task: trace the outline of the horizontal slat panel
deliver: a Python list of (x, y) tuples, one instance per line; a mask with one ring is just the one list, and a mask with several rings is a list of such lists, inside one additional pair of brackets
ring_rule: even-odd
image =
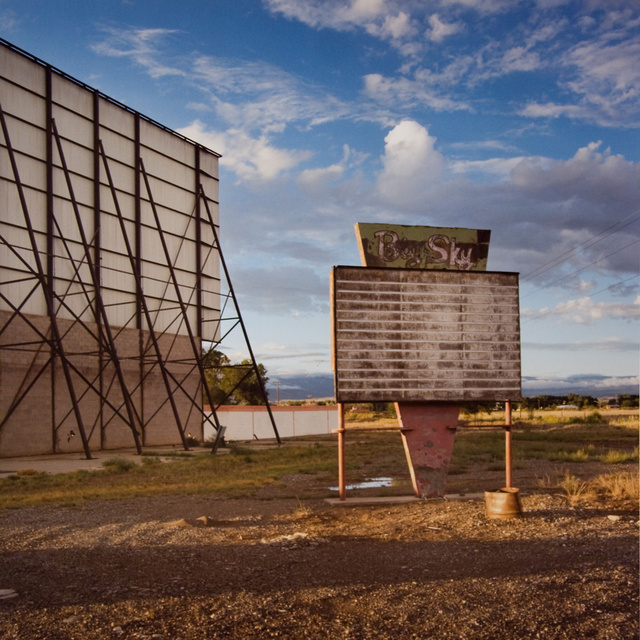
[(333, 286), (333, 340), (337, 398), (339, 402), (372, 401), (463, 401), (520, 399), (521, 383), (518, 278), (514, 273), (436, 271), (343, 267), (335, 267)]

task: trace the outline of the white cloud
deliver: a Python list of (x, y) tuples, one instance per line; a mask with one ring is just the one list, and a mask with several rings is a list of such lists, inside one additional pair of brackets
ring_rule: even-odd
[[(413, 39), (419, 33), (418, 24), (407, 11), (413, 9), (410, 4), (401, 1), (391, 2), (383, 0), (308, 0), (301, 2), (294, 0), (266, 0), (266, 5), (271, 11), (282, 14), (291, 19), (295, 19), (313, 28), (330, 28), (340, 31), (349, 31), (355, 29), (361, 29), (371, 36), (390, 43), (405, 56), (410, 57), (417, 55), (422, 47)], [(406, 11), (401, 9), (404, 5), (408, 6)]]
[(481, 174), (495, 176), (501, 179), (505, 180), (509, 178), (512, 172), (525, 158), (523, 157), (515, 157), (511, 158), (493, 158), (485, 160), (469, 161), (471, 160), (457, 161), (453, 161), (449, 163), (449, 167), (455, 174)]
[[(536, 393), (558, 394), (569, 393), (585, 393), (601, 395), (616, 395), (620, 393), (637, 393), (640, 379), (638, 376), (623, 376), (595, 374), (580, 374), (565, 377), (549, 376), (523, 376), (523, 388), (527, 394)], [(588, 343), (582, 347), (578, 345), (578, 349), (587, 351), (592, 348)], [(562, 345), (556, 345), (559, 351), (567, 350), (575, 351), (570, 344), (568, 349), (562, 349)], [(528, 348), (534, 348), (536, 345), (528, 345)]]
[(262, 182), (274, 180), (310, 157), (312, 153), (305, 151), (280, 149), (272, 145), (266, 135), (255, 139), (240, 129), (230, 129), (224, 132), (208, 131), (201, 121), (195, 121), (190, 125), (179, 130), (180, 133), (222, 154), (220, 163), (235, 173), (240, 180), (252, 182)]
[(190, 102), (185, 105), (185, 108), (190, 110), (202, 112), (209, 112), (213, 110), (210, 105), (205, 103), (199, 102)]
[(597, 120), (597, 114), (594, 110), (584, 106), (574, 105), (570, 104), (566, 105), (549, 102), (543, 104), (536, 102), (531, 102), (518, 111), (520, 116), (538, 118), (542, 117), (557, 118), (563, 116), (575, 119)]
[(601, 142), (593, 142), (578, 150), (572, 158), (566, 161), (544, 162), (535, 162), (530, 159), (524, 159), (513, 170), (512, 179), (514, 184), (525, 192), (531, 194), (535, 193), (547, 200), (566, 201), (570, 199), (579, 199), (602, 203), (614, 207), (621, 205), (633, 206), (633, 202), (637, 203), (640, 186), (640, 164), (627, 161), (622, 155), (613, 155), (608, 149), (600, 153)]
[(446, 23), (441, 20), (439, 14), (435, 13), (429, 17), (428, 21), (430, 28), (427, 32), (427, 37), (434, 42), (442, 42), (445, 38), (461, 31), (463, 27), (460, 23)]
[[(397, 214), (401, 211), (404, 224), (437, 224), (439, 220), (447, 220), (451, 226), (467, 226), (493, 229), (491, 268), (513, 270), (526, 274), (533, 272), (551, 256), (561, 256), (586, 242), (581, 251), (572, 253), (559, 262), (555, 270), (549, 273), (541, 271), (533, 280), (542, 284), (567, 274), (557, 285), (571, 290), (580, 285), (577, 270), (588, 268), (600, 274), (628, 274), (637, 272), (637, 245), (633, 245), (638, 225), (620, 227), (618, 231), (598, 236), (605, 229), (623, 218), (632, 223), (640, 198), (640, 165), (601, 148), (597, 142), (580, 149), (568, 161), (535, 156), (495, 157), (478, 161), (462, 161), (448, 158), (435, 148), (435, 139), (418, 123), (408, 121), (387, 136), (381, 171), (377, 179), (377, 187), (383, 203)], [(593, 278), (588, 272), (581, 277), (587, 281)], [(568, 263), (564, 271), (560, 267), (561, 263)], [(602, 212), (611, 212), (607, 218)]]
[(306, 169), (301, 172), (296, 180), (296, 184), (307, 192), (316, 194), (326, 188), (329, 183), (334, 183), (344, 178), (348, 169), (360, 166), (367, 159), (368, 154), (356, 151), (345, 144), (343, 147), (343, 155), (340, 161), (327, 167), (323, 167), (311, 169)]
[(161, 63), (158, 47), (166, 38), (177, 33), (177, 30), (153, 28), (142, 29), (105, 29), (107, 36), (106, 40), (96, 44), (92, 48), (96, 53), (112, 57), (128, 57), (132, 59), (138, 64), (145, 68), (151, 77), (156, 78), (173, 75), (178, 76), (185, 76), (184, 71)]
[(232, 61), (200, 55), (194, 63), (193, 72), (199, 87), (207, 91), (217, 114), (234, 126), (245, 128), (257, 128), (263, 131), (282, 131), (288, 123), (302, 123), (306, 126), (315, 126), (347, 116), (352, 111), (350, 107), (324, 91), (277, 67), (263, 62)]
[(626, 41), (611, 43), (605, 38), (598, 41), (579, 44), (566, 53), (563, 59), (564, 64), (576, 69), (576, 78), (566, 83), (570, 89), (583, 97), (585, 103), (598, 109), (601, 113), (601, 121), (635, 120), (639, 111), (640, 89), (640, 36)]
[(601, 339), (588, 341), (564, 342), (555, 342), (535, 343), (525, 342), (522, 346), (531, 350), (571, 352), (572, 351), (600, 351), (621, 352), (636, 351), (640, 346), (640, 342), (636, 341), (625, 340), (617, 337), (605, 337)]
[(241, 296), (240, 303), (243, 310), (249, 309), (273, 315), (286, 314), (327, 313), (329, 288), (328, 275), (321, 277), (310, 267), (298, 265), (294, 266), (288, 265), (277, 266), (265, 265), (258, 268), (233, 268), (234, 288), (240, 292), (246, 292)]
[(358, 26), (365, 26), (371, 24), (386, 13), (385, 0), (329, 0), (307, 0), (303, 2), (296, 0), (265, 0), (265, 4), (271, 11), (282, 14), (288, 18), (297, 20), (315, 28), (324, 28), (328, 27), (340, 30), (344, 30)]
[[(533, 118), (546, 117), (556, 118), (562, 116), (572, 119), (591, 121), (604, 126), (622, 126), (637, 127), (640, 110), (640, 66), (637, 62), (640, 58), (640, 37), (611, 42), (612, 35), (608, 33), (596, 40), (586, 40), (572, 47), (556, 58), (561, 73), (559, 84), (563, 89), (569, 91), (575, 96), (574, 100), (561, 103), (532, 101), (520, 110), (520, 115)], [(535, 64), (535, 60), (523, 60), (524, 65)], [(621, 35), (616, 34), (615, 41)]]
[(537, 69), (541, 66), (540, 55), (536, 52), (532, 52), (522, 46), (518, 46), (510, 49), (505, 52), (502, 61), (502, 68), (504, 73), (520, 71), (532, 71)]
[(390, 40), (400, 40), (415, 35), (416, 29), (412, 24), (411, 20), (408, 14), (401, 12), (395, 16), (386, 16), (380, 28), (370, 30), (370, 33), (374, 33)]
[(390, 105), (407, 108), (417, 105), (424, 105), (436, 111), (451, 111), (462, 110), (471, 111), (471, 106), (461, 101), (457, 101), (443, 94), (433, 87), (441, 78), (437, 78), (428, 72), (417, 72), (413, 80), (405, 77), (393, 78), (386, 77), (376, 73), (364, 76), (365, 86), (365, 94), (379, 102)]
[(523, 309), (521, 312), (522, 318), (534, 318), (551, 315), (557, 318), (562, 318), (578, 324), (585, 324), (589, 325), (598, 320), (607, 320), (621, 319), (628, 320), (640, 318), (640, 298), (633, 303), (620, 303), (596, 302), (591, 298), (587, 296), (561, 303), (552, 308), (544, 308), (539, 310)]
[(296, 180), (297, 184), (303, 188), (313, 191), (321, 189), (328, 182), (339, 180), (344, 174), (344, 167), (339, 164), (334, 164), (328, 167), (312, 169), (307, 169), (301, 172)]
[(481, 13), (491, 14), (505, 11), (513, 5), (513, 0), (441, 0), (441, 4), (444, 6), (461, 6), (475, 10)]
[(5, 32), (10, 31), (17, 27), (20, 23), (17, 17), (15, 12), (11, 10), (4, 10), (0, 12), (0, 28)]
[(436, 138), (430, 136), (427, 129), (415, 121), (405, 120), (392, 129), (385, 138), (385, 150), (382, 158), (383, 168), (378, 178), (378, 190), (386, 201), (402, 201), (419, 198), (426, 188), (440, 178), (445, 167), (445, 159), (435, 148)]

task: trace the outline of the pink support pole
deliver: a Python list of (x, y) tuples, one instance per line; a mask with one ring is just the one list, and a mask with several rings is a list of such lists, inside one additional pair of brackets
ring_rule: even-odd
[(456, 428), (458, 423), (459, 407), (454, 403), (396, 403), (396, 409), (402, 431), (402, 437), (410, 472), (416, 495), (423, 497), (444, 497), (447, 473), (452, 453)]

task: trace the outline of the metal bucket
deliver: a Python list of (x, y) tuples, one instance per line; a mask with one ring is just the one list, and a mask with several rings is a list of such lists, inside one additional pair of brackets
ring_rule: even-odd
[(519, 492), (519, 489), (508, 487), (493, 491), (485, 491), (485, 496), (486, 514), (488, 518), (504, 520), (515, 518), (522, 517), (522, 509)]

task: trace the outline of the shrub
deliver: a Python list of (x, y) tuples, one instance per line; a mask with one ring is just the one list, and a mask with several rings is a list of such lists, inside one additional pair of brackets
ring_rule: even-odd
[(619, 464), (629, 462), (638, 462), (639, 457), (638, 448), (637, 446), (633, 452), (628, 452), (616, 450), (609, 450), (606, 454), (602, 454), (599, 458), (602, 462), (610, 464)]
[(136, 463), (131, 460), (119, 457), (115, 457), (104, 461), (102, 465), (107, 471), (122, 473), (126, 473), (132, 470), (137, 467)]

